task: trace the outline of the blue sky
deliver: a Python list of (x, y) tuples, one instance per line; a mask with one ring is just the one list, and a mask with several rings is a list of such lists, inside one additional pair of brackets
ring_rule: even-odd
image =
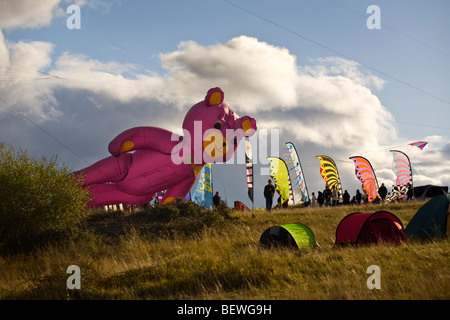
[[(450, 185), (449, 161), (450, 103), (449, 77), (450, 71), (450, 2), (442, 0), (380, 1), (334, 0), (302, 1), (211, 0), (177, 1), (44, 1), (37, 7), (33, 1), (2, 1), (0, 13), (1, 42), (0, 55), (0, 133), (2, 141), (44, 156), (58, 155), (59, 161), (76, 170), (107, 156), (108, 142), (122, 131), (138, 125), (158, 126), (173, 130), (179, 127), (189, 106), (202, 99), (210, 87), (221, 86), (226, 95), (225, 102), (239, 114), (255, 117), (261, 129), (280, 130), (280, 147), (289, 140), (296, 144), (311, 192), (324, 189), (315, 155), (327, 154), (337, 159), (343, 185), (352, 195), (359, 186), (348, 156), (364, 155), (371, 161), (380, 182), (391, 184), (393, 177), (389, 148), (395, 147), (409, 153), (413, 166), (416, 185), (431, 183)], [(248, 204), (243, 165), (213, 165), (215, 187), (229, 202), (239, 200)], [(66, 8), (72, 4), (80, 5), (81, 30), (68, 30)], [(378, 5), (381, 13), (381, 29), (368, 30), (366, 22), (370, 15), (366, 11), (370, 5)], [(256, 176), (256, 206), (263, 206), (262, 189), (268, 176)], [(406, 146), (414, 140), (429, 140), (429, 148), (422, 151)], [(203, 68), (209, 61), (220, 61), (220, 53), (225, 53), (219, 68)]]

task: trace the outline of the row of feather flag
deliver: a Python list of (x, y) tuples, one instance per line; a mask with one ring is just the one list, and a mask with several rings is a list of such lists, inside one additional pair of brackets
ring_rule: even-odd
[[(282, 204), (291, 197), (294, 204), (299, 203), (290, 195), (301, 194), (301, 201), (308, 206), (310, 199), (302, 169), (300, 163), (298, 154), (294, 146), (291, 142), (287, 142), (286, 146), (289, 152), (287, 161), (292, 163), (295, 174), (295, 178), (292, 181), (289, 176), (289, 170), (285, 160), (278, 158), (269, 158), (271, 171), (270, 174), (276, 184), (281, 196)], [(396, 176), (396, 181), (392, 191), (386, 198), (387, 201), (392, 201), (405, 197), (409, 190), (413, 190), (412, 170), (410, 160), (406, 153), (398, 150), (390, 150), (393, 156), (392, 169)], [(378, 194), (379, 187), (373, 167), (367, 159), (361, 156), (353, 156), (349, 158), (353, 161), (355, 168), (355, 174), (361, 183), (364, 191), (367, 195), (368, 202), (373, 202), (380, 198)], [(331, 190), (337, 190), (340, 196), (343, 194), (342, 186), (336, 163), (331, 157), (324, 155), (315, 156), (320, 160), (320, 173), (323, 179)], [(422, 150), (429, 143), (425, 141), (419, 141), (408, 144)]]
[[(293, 142), (286, 142), (285, 145), (288, 151), (281, 157), (268, 157), (270, 169), (270, 175), (274, 182), (277, 190), (281, 198), (281, 203), (285, 203), (291, 199), (294, 204), (303, 203), (307, 206), (311, 201), (299, 156)], [(391, 193), (387, 195), (386, 201), (393, 201), (407, 196), (408, 190), (412, 190), (413, 186), (411, 163), (406, 153), (398, 150), (390, 150), (393, 156), (392, 169), (396, 176), (396, 181)], [(380, 198), (378, 193), (379, 187), (374, 170), (369, 160), (361, 156), (353, 156), (349, 158), (353, 161), (355, 168), (355, 175), (362, 184), (362, 188), (367, 195), (368, 202), (373, 202)], [(200, 174), (199, 180), (191, 200), (202, 206), (209, 208), (213, 208), (212, 197), (213, 197), (211, 164), (204, 166)], [(331, 157), (324, 155), (317, 155), (320, 162), (320, 173), (323, 179), (331, 190), (337, 190), (342, 197), (343, 192), (340, 178), (337, 166), (335, 162)], [(253, 169), (253, 159), (252, 150), (250, 142), (247, 137), (245, 141), (245, 155), (248, 196), (250, 200), (254, 203)], [(419, 141), (408, 144), (422, 149), (427, 145), (427, 141)]]

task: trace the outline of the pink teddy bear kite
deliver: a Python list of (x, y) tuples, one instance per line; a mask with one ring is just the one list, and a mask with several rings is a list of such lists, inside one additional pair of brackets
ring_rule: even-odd
[(166, 203), (178, 198), (185, 198), (195, 182), (203, 166), (207, 163), (224, 162), (232, 158), (242, 138), (252, 136), (257, 130), (255, 119), (248, 116), (239, 118), (224, 102), (224, 92), (219, 88), (212, 88), (208, 92), (204, 100), (196, 104), (187, 112), (183, 124), (183, 137), (167, 130), (155, 127), (137, 127), (124, 131), (110, 142), (108, 149), (112, 155), (84, 169), (74, 172), (76, 176), (84, 175), (83, 185), (91, 191), (92, 199), (89, 204), (95, 206), (124, 203), (140, 205), (150, 202), (158, 192), (166, 190), (162, 202)]

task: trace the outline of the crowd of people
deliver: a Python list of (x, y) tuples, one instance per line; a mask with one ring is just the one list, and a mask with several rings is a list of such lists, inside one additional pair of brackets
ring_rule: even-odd
[[(368, 195), (364, 192), (362, 194), (358, 188), (355, 194), (352, 198), (351, 196), (347, 189), (346, 189), (342, 195), (342, 202), (340, 201), (341, 197), (340, 193), (336, 188), (330, 189), (328, 185), (326, 185), (324, 191), (317, 191), (317, 197), (315, 192), (312, 192), (311, 197), (311, 207), (316, 207), (344, 205), (361, 204), (368, 203)], [(273, 206), (273, 199), (277, 191), (270, 178), (264, 189), (264, 196), (266, 200), (266, 210), (270, 212)], [(389, 192), (383, 182), (378, 190), (378, 198), (372, 203), (384, 203)], [(280, 202), (281, 197), (279, 195), (278, 199), (277, 208), (287, 207), (287, 200), (284, 204)], [(407, 195), (407, 200), (412, 199), (412, 189), (411, 187)]]
[[(317, 197), (315, 192), (312, 192), (310, 205), (312, 207), (335, 206), (342, 205), (363, 204), (368, 202), (368, 197), (366, 193), (361, 193), (358, 188), (355, 194), (352, 198), (347, 189), (346, 189), (342, 195), (342, 203), (340, 200), (341, 196), (336, 188), (330, 189), (328, 185), (326, 185), (324, 191), (317, 191)], [(278, 199), (275, 208), (288, 208), (288, 200), (281, 204), (281, 196), (272, 181), (270, 178), (267, 184), (264, 188), (263, 194), (266, 201), (266, 206), (265, 210), (269, 212), (273, 209), (273, 200), (277, 192), (278, 192)], [(385, 202), (388, 191), (383, 182), (378, 191), (379, 198), (374, 203), (381, 203)], [(217, 191), (213, 199), (214, 206), (217, 207), (221, 201), (219, 194)], [(411, 199), (409, 193), (407, 199)]]
[[(355, 194), (352, 198), (347, 189), (344, 192), (342, 196), (342, 204), (339, 200), (341, 196), (335, 187), (332, 191), (327, 184), (323, 191), (318, 191), (317, 196), (316, 196), (315, 192), (312, 192), (311, 197), (311, 207), (320, 206), (318, 207), (327, 206), (336, 206), (340, 204), (346, 205), (366, 203), (368, 202), (368, 196), (365, 192), (361, 193), (359, 189), (357, 189)], [(381, 202), (385, 202), (388, 191), (383, 182), (378, 190), (379, 198), (373, 202), (377, 203)], [(409, 194), (407, 199), (410, 199)]]

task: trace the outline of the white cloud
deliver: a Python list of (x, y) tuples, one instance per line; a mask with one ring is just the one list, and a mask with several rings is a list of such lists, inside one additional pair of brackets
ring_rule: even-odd
[[(191, 41), (182, 43), (176, 51), (162, 55), (161, 60), (168, 73), (165, 83), (172, 96), (177, 97), (175, 90), (183, 90), (185, 94), (199, 92), (212, 84), (220, 85), (227, 95), (226, 101), (241, 113), (259, 113), (263, 112), (267, 115), (260, 121), (260, 125), (294, 131), (299, 141), (312, 141), (325, 147), (334, 146), (350, 149), (354, 147), (367, 148), (377, 145), (388, 137), (393, 140), (397, 135), (395, 129), (389, 122), (393, 117), (366, 85), (381, 89), (383, 80), (359, 70), (359, 63), (340, 58), (319, 59), (315, 65), (299, 67), (295, 56), (289, 53), (288, 49), (274, 46), (251, 37), (239, 36), (224, 44), (219, 43), (205, 47)], [(289, 121), (285, 120), (288, 111)]]
[[(131, 103), (137, 99), (156, 99), (180, 111), (184, 110), (202, 98), (211, 86), (220, 86), (225, 92), (227, 103), (240, 114), (261, 115), (260, 125), (295, 132), (295, 136), (300, 142), (309, 141), (325, 147), (337, 146), (346, 149), (358, 148), (369, 149), (377, 146), (388, 137), (393, 140), (397, 135), (393, 126), (384, 120), (392, 121), (393, 117), (381, 104), (379, 100), (363, 83), (376, 82), (371, 74), (365, 78), (357, 69), (357, 64), (343, 59), (323, 59), (314, 66), (298, 68), (296, 58), (287, 49), (274, 46), (250, 37), (240, 36), (224, 44), (217, 44), (206, 47), (191, 41), (180, 44), (178, 50), (161, 56), (162, 63), (168, 74), (163, 77), (153, 73), (142, 74), (136, 66), (114, 62), (103, 62), (84, 56), (65, 52), (54, 63), (54, 68), (48, 72), (59, 77), (39, 81), (25, 81), (11, 92), (17, 98), (9, 100), (28, 106), (45, 118), (55, 114), (57, 103), (52, 100), (51, 90), (59, 87), (83, 90), (125, 103)], [(41, 42), (10, 44), (9, 67), (24, 68), (37, 78), (39, 70), (50, 64), (51, 44)], [(24, 80), (26, 73), (20, 73), (10, 85)], [(341, 71), (346, 75), (330, 75)], [(33, 104), (30, 99), (36, 100)]]
[(150, 98), (155, 91), (160, 89), (162, 79), (154, 74), (140, 74), (136, 72), (136, 67), (130, 64), (122, 64), (115, 62), (103, 62), (80, 55), (65, 53), (55, 62), (55, 69), (51, 70), (50, 73), (59, 76), (58, 80), (54, 81), (55, 86), (87, 90), (97, 94), (106, 95), (113, 99), (116, 99), (122, 102), (128, 102), (138, 98)]
[(358, 62), (338, 57), (328, 57), (326, 58), (320, 58), (315, 61), (311, 61), (313, 65), (308, 65), (301, 68), (304, 73), (310, 74), (316, 77), (321, 76), (343, 76), (360, 85), (379, 90), (381, 90), (386, 81), (369, 73), (362, 73), (361, 66)]
[[(348, 181), (356, 181), (349, 156), (367, 154), (380, 180), (388, 186), (395, 178), (391, 170), (392, 157), (387, 146), (402, 143), (394, 124), (394, 118), (372, 91), (382, 89), (385, 81), (362, 70), (361, 66), (354, 61), (333, 57), (319, 59), (301, 67), (296, 58), (285, 48), (277, 47), (252, 37), (242, 36), (234, 38), (227, 42), (204, 46), (192, 41), (181, 43), (177, 51), (161, 54), (161, 63), (167, 72), (164, 76), (149, 71), (144, 73), (138, 66), (110, 61), (105, 62), (75, 53), (67, 52), (51, 60), (52, 44), (40, 41), (8, 43), (0, 32), (0, 70), (7, 81), (0, 81), (0, 92), (10, 104), (20, 106), (20, 110), (40, 121), (46, 121), (54, 126), (53, 133), (82, 153), (91, 152), (85, 157), (94, 158), (96, 150), (106, 150), (107, 142), (122, 130), (138, 125), (151, 125), (173, 130), (181, 126), (185, 110), (204, 97), (210, 87), (221, 86), (225, 93), (225, 102), (241, 115), (248, 114), (257, 119), (259, 128), (279, 128), (283, 135), (293, 137), (296, 143), (314, 146), (314, 151), (331, 150), (343, 161), (339, 164)], [(413, 153), (418, 167), (416, 184), (433, 180), (437, 184), (449, 184), (450, 176), (439, 173), (439, 167), (429, 160), (443, 159), (443, 152), (424, 153)], [(86, 150), (85, 145), (91, 135), (100, 145)], [(443, 145), (443, 137), (430, 137), (430, 141), (435, 141), (438, 149)], [(84, 121), (83, 131), (79, 133), (79, 121)], [(45, 68), (54, 77), (40, 73)], [(76, 148), (78, 134), (80, 142), (80, 149)]]
[(27, 28), (36, 28), (46, 26), (50, 24), (55, 15), (61, 15), (61, 10), (58, 6), (60, 0), (49, 0), (36, 2), (35, 0), (2, 0), (0, 3), (0, 29)]
[(102, 13), (108, 13), (113, 5), (116, 1), (90, 0), (47, 0), (43, 1), (29, 0), (2, 0), (0, 3), (0, 29), (33, 28), (39, 28), (49, 26), (54, 18), (67, 17), (66, 9), (71, 5), (76, 5), (80, 7), (85, 6)]
[(1, 72), (0, 77), (1, 82), (0, 87), (0, 93), (3, 100), (16, 109), (27, 114), (31, 114), (38, 119), (52, 118), (58, 115), (57, 106), (57, 102), (54, 98), (51, 87), (46, 81), (48, 77), (39, 71), (50, 65), (51, 61), (50, 54), (53, 48), (52, 44), (45, 42), (37, 41), (27, 42), (9, 43), (5, 41), (2, 33), (0, 31), (0, 68)]
[(296, 101), (295, 82), (297, 78), (297, 66), (295, 56), (291, 55), (287, 49), (273, 46), (252, 37), (242, 36), (231, 39), (227, 44), (218, 43), (207, 47), (202, 46), (193, 41), (182, 42), (177, 51), (161, 55), (162, 66), (168, 70), (168, 83), (171, 88), (183, 87), (188, 92), (201, 90), (215, 83), (223, 88), (228, 96), (228, 101), (232, 101), (242, 111), (247, 112), (255, 110), (261, 111), (270, 110), (275, 106), (280, 107), (292, 107)]

